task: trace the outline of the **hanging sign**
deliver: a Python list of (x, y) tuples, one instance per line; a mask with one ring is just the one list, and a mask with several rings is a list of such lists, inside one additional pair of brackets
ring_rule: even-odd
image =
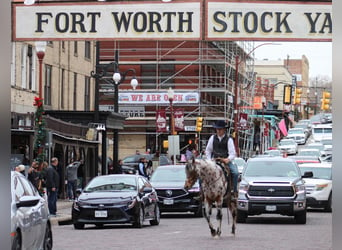
[(167, 131), (166, 118), (166, 114), (165, 110), (157, 110), (156, 115), (156, 131), (159, 132), (165, 132)]

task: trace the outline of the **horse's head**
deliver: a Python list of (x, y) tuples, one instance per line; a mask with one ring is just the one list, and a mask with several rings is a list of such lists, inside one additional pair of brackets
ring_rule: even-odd
[(187, 162), (185, 169), (186, 174), (186, 178), (184, 186), (184, 188), (188, 190), (189, 189), (194, 185), (198, 178), (198, 174), (196, 168), (196, 160), (193, 158), (192, 160)]

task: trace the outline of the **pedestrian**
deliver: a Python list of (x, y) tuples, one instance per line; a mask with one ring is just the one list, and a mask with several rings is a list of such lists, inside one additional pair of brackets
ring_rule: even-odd
[(119, 159), (115, 169), (115, 172), (113, 173), (118, 174), (122, 174), (123, 172), (122, 167), (123, 163), (122, 159)]
[(193, 155), (191, 150), (190, 147), (191, 146), (188, 146), (185, 153), (186, 159), (187, 160), (188, 160), (192, 159)]
[(75, 161), (67, 166), (66, 171), (67, 190), (68, 197), (69, 201), (73, 201), (76, 197), (77, 181), (77, 174), (80, 163), (79, 161)]
[(139, 175), (141, 175), (147, 178), (148, 176), (146, 172), (146, 159), (145, 157), (141, 157), (139, 161), (138, 169)]
[(46, 198), (47, 199), (46, 185), (46, 181), (47, 173), (48, 163), (45, 161), (41, 163), (41, 169), (39, 173), (39, 179), (38, 190), (41, 196)]
[(25, 165), (21, 164), (15, 167), (15, 171), (19, 172), (25, 176), (25, 169), (26, 169)]
[(51, 216), (56, 216), (57, 208), (57, 197), (59, 186), (59, 182), (60, 178), (58, 172), (57, 173), (58, 159), (54, 156), (51, 160), (51, 165), (47, 167), (46, 174), (46, 185), (48, 200), (48, 205), (49, 211)]
[(237, 187), (239, 174), (238, 169), (236, 165), (232, 163), (236, 155), (236, 150), (234, 144), (233, 138), (227, 135), (226, 131), (227, 127), (226, 122), (222, 120), (218, 120), (213, 126), (217, 132), (209, 138), (206, 148), (206, 158), (215, 160), (217, 158), (221, 158), (224, 164), (229, 167), (232, 176), (233, 192), (233, 197), (237, 199), (238, 191)]
[(254, 136), (253, 145), (253, 151), (257, 151), (258, 150), (259, 152), (260, 148), (260, 133), (261, 132), (257, 131)]
[(39, 183), (40, 179), (39, 178), (38, 163), (37, 161), (33, 161), (29, 169), (28, 170), (28, 179), (38, 191), (39, 188)]

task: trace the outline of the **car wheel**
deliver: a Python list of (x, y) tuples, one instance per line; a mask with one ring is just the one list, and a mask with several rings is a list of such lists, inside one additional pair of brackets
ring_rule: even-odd
[(84, 224), (82, 223), (74, 223), (73, 226), (74, 224), (74, 229), (83, 229), (84, 228)]
[(248, 216), (246, 212), (239, 210), (237, 210), (237, 223), (246, 223), (246, 220)]
[(327, 204), (326, 205), (324, 208), (324, 211), (329, 212), (333, 211), (332, 210), (332, 193), (330, 193)]
[(143, 208), (141, 207), (140, 206), (139, 213), (137, 216), (136, 220), (133, 224), (134, 227), (137, 228), (141, 228), (143, 227), (144, 215)]
[(296, 224), (306, 224), (307, 212), (306, 210), (295, 214), (295, 218)]
[(22, 241), (21, 234), (20, 232), (16, 232), (16, 235), (13, 241), (12, 248), (10, 249), (15, 250), (21, 250), (22, 248)]
[(44, 250), (51, 250), (53, 247), (53, 238), (50, 224), (47, 224), (46, 227), (44, 239)]
[(153, 220), (150, 220), (150, 225), (159, 225), (160, 221), (160, 212), (159, 207), (156, 203), (155, 210), (155, 216)]

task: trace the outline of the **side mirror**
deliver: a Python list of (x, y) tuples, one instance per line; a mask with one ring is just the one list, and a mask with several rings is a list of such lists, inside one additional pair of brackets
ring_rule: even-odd
[(313, 172), (311, 171), (307, 171), (303, 173), (305, 174), (301, 177), (304, 178), (312, 178), (313, 176)]

